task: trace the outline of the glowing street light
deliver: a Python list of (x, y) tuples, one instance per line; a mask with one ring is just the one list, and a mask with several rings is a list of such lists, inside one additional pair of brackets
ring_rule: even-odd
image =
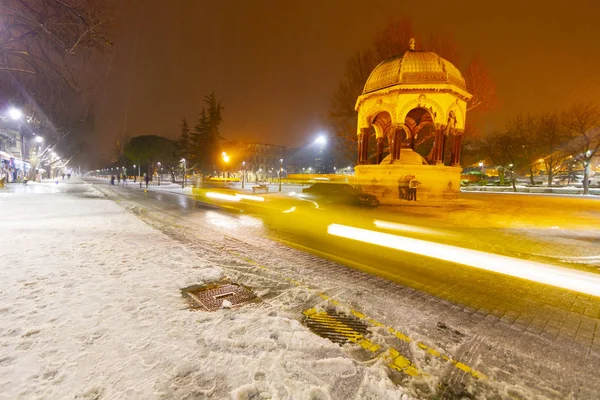
[(157, 162), (157, 167), (158, 173), (157, 171), (158, 181), (158, 186), (160, 186), (160, 182), (162, 166), (161, 162)]
[(35, 139), (36, 142), (38, 143), (42, 143), (44, 140), (44, 138), (40, 136), (36, 136)]
[(22, 111), (14, 107), (9, 110), (9, 115), (11, 119), (16, 120), (20, 119), (22, 116)]
[(324, 145), (327, 143), (327, 137), (324, 135), (319, 135), (315, 140), (314, 142), (315, 144)]
[(283, 191), (282, 190), (282, 181), (281, 183), (282, 176), (282, 172), (283, 168), (282, 167), (283, 159), (280, 159), (279, 178), (279, 192)]
[(182, 190), (185, 186), (186, 172), (186, 162), (185, 158), (182, 158), (180, 162), (182, 163), (183, 167), (183, 173), (182, 186)]

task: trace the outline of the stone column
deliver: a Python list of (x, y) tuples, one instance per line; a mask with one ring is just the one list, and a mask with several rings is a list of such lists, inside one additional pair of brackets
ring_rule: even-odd
[(361, 128), (358, 137), (358, 161), (360, 165), (368, 164), (368, 143), (369, 139), (368, 128)]
[(394, 163), (396, 159), (396, 130), (393, 126), (388, 133), (387, 138), (388, 136), (388, 140), (390, 159), (390, 163)]
[(399, 127), (395, 129), (395, 158), (396, 160), (400, 160), (401, 151), (402, 145), (402, 136), (404, 132), (402, 128), (400, 127)]
[(376, 163), (379, 164), (382, 162), (383, 158), (384, 143), (385, 139), (384, 137), (378, 137), (377, 140), (377, 148), (376, 159)]
[(451, 165), (454, 166), (460, 166), (461, 144), (462, 138), (462, 134), (456, 134), (454, 136), (451, 161)]
[(433, 158), (434, 163), (437, 165), (443, 164), (444, 145), (445, 140), (444, 129), (441, 127), (436, 127), (435, 134), (435, 146)]

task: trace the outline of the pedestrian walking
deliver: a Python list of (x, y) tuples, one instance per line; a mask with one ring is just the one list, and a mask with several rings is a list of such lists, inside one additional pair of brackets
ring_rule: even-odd
[(145, 180), (146, 188), (148, 188), (149, 183), (150, 179), (150, 176), (147, 174), (145, 174), (145, 178), (144, 178)]
[(115, 176), (113, 175), (111, 175), (110, 184), (113, 185), (115, 184)]
[(121, 174), (119, 174), (121, 173), (117, 174), (117, 184), (120, 185), (121, 179)]
[(125, 174), (123, 174), (122, 178), (123, 186), (127, 186), (127, 178)]

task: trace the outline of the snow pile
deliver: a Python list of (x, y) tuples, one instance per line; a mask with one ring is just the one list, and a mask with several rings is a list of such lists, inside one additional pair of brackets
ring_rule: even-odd
[(180, 292), (182, 287), (216, 281), (225, 277), (219, 265), (194, 255), (181, 245), (145, 224), (113, 202), (99, 198), (95, 192), (87, 197), (70, 195), (13, 193), (2, 196), (0, 245), (0, 399), (39, 398), (129, 399), (254, 398), (287, 399), (404, 399), (402, 388), (393, 384), (386, 374), (386, 367), (379, 361), (367, 366), (347, 358), (339, 346), (310, 332), (296, 320), (298, 314), (275, 305), (281, 298), (271, 304), (265, 302), (231, 309), (225, 304), (217, 313), (190, 311)]

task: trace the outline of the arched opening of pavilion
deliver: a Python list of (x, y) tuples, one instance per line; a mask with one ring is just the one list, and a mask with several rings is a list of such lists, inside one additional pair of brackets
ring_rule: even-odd
[(460, 186), (460, 152), (465, 123), (466, 103), (472, 96), (466, 91), (465, 81), (456, 67), (433, 52), (417, 51), (412, 40), (410, 48), (404, 55), (393, 57), (380, 63), (369, 76), (362, 94), (357, 101), (358, 120), (357, 135), (359, 165), (355, 168), (358, 184), (366, 191), (377, 195), (383, 203), (398, 203), (398, 182), (408, 176), (415, 177), (421, 184), (422, 198), (443, 198), (458, 193)]

